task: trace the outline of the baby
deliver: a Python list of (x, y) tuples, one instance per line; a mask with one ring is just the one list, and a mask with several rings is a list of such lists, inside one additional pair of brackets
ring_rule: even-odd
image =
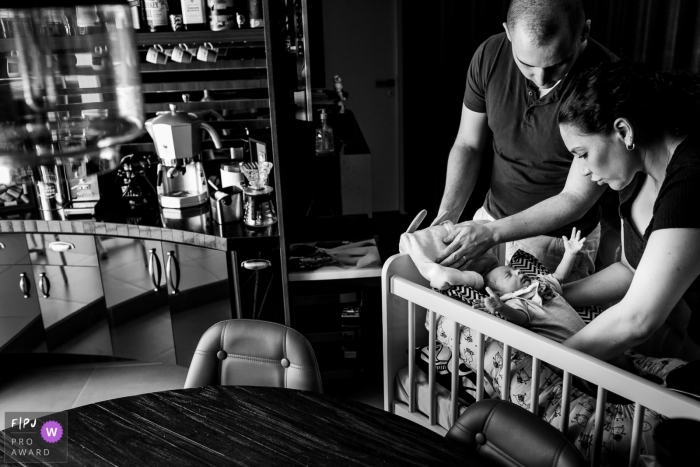
[(568, 276), (574, 263), (575, 257), (585, 243), (586, 238), (580, 238), (581, 232), (574, 228), (570, 239), (563, 237), (565, 253), (561, 262), (553, 274), (539, 276), (539, 280), (533, 281), (519, 270), (506, 266), (499, 266), (493, 269), (484, 276), (486, 291), (490, 297), (475, 301), (474, 308), (500, 313), (506, 320), (522, 326), (558, 342), (563, 342), (584, 327), (585, 323), (574, 309), (563, 299), (561, 285)]

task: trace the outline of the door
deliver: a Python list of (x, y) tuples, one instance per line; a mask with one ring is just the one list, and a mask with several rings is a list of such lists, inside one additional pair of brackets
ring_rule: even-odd
[(0, 266), (0, 351), (7, 352), (21, 352), (46, 351), (46, 345), (44, 341), (44, 331), (37, 292), (32, 275), (32, 267), (28, 265)]
[(176, 360), (164, 266), (160, 241), (106, 236), (96, 236), (97, 248), (99, 252), (99, 261), (114, 352), (115, 356), (143, 361), (175, 364)]
[(162, 242), (165, 277), (167, 285), (177, 364), (188, 368), (200, 337), (213, 324), (234, 317), (228, 275), (230, 261), (227, 257), (229, 253), (190, 245)]
[(49, 351), (60, 353), (99, 355), (113, 355), (102, 286), (98, 267), (63, 266), (47, 265), (33, 265), (32, 269), (37, 292)]

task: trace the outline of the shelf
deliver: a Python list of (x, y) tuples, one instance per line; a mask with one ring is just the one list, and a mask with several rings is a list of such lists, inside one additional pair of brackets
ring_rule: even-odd
[[(241, 98), (237, 99), (220, 100), (204, 102), (170, 102), (178, 105), (178, 110), (194, 111), (205, 110), (230, 110), (254, 108), (269, 108), (269, 99), (255, 99)], [(167, 110), (170, 103), (166, 102), (164, 103), (152, 103), (143, 105), (145, 112), (155, 112)]]
[[(157, 44), (182, 43), (201, 43), (205, 42), (220, 43), (232, 43), (260, 41), (264, 47), (264, 28), (248, 29), (221, 31), (190, 31), (142, 33), (136, 33), (136, 44), (143, 46)], [(51, 50), (63, 50), (91, 48), (100, 43), (107, 44), (109, 39), (107, 33), (81, 36), (65, 36), (49, 37), (47, 43)], [(14, 38), (2, 38), (0, 42), (0, 52), (5, 52), (16, 50), (17, 46)]]
[(142, 63), (140, 66), (141, 73), (150, 73), (180, 71), (192, 71), (246, 69), (266, 69), (266, 59), (241, 59), (239, 60), (220, 60), (216, 62), (203, 62), (198, 60), (194, 60), (188, 64), (173, 62), (171, 61), (164, 65), (158, 65), (150, 63)]
[(201, 91), (205, 89), (210, 91), (215, 90), (261, 89), (267, 89), (268, 85), (267, 79), (249, 79), (247, 80), (199, 81), (191, 82), (172, 82), (150, 83), (142, 84), (142, 91), (149, 93), (188, 91)]
[(255, 29), (248, 29), (217, 31), (188, 31), (166, 32), (145, 32), (136, 34), (136, 40), (138, 45), (148, 45), (170, 43), (209, 42), (215, 43), (228, 42), (264, 41), (264, 28), (257, 28)]
[(71, 104), (57, 104), (53, 110), (54, 111), (89, 110), (90, 109), (117, 109), (117, 101), (108, 101), (106, 102), (77, 103)]
[[(51, 50), (91, 49), (100, 44), (108, 44), (108, 35), (104, 34), (94, 34), (96, 35), (74, 36), (66, 36), (48, 37), (47, 44)], [(0, 39), (0, 52), (4, 52), (17, 50), (17, 46), (14, 38)]]

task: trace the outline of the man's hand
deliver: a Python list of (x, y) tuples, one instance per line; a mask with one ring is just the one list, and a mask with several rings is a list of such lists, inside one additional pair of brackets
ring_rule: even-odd
[(443, 242), (448, 245), (444, 251), (438, 257), (435, 262), (446, 267), (459, 267), (468, 261), (479, 257), (489, 249), (495, 245), (492, 232), (487, 224), (477, 224), (461, 225), (456, 225), (454, 231), (443, 239)]
[(565, 251), (573, 255), (577, 254), (583, 247), (587, 238), (585, 237), (581, 239), (581, 231), (579, 231), (573, 226), (570, 240), (566, 236), (562, 236)]
[(491, 315), (497, 313), (501, 314), (505, 305), (497, 295), (488, 287), (486, 287), (486, 291), (490, 296), (483, 299), (473, 301), (473, 307), (476, 309), (488, 311)]

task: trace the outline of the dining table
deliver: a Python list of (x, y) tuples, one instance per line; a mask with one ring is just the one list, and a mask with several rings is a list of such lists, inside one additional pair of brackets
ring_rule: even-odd
[[(276, 466), (469, 466), (478, 467), (483, 465), (457, 443), (415, 423), (391, 413), (360, 402), (313, 392), (281, 388), (240, 386), (209, 386), (196, 388), (150, 393), (104, 401), (66, 410), (65, 425), (67, 466)], [(53, 465), (39, 457), (21, 462), (36, 465)], [(3, 448), (6, 457), (9, 436), (9, 429), (3, 431)], [(50, 420), (50, 415), (41, 419)]]

